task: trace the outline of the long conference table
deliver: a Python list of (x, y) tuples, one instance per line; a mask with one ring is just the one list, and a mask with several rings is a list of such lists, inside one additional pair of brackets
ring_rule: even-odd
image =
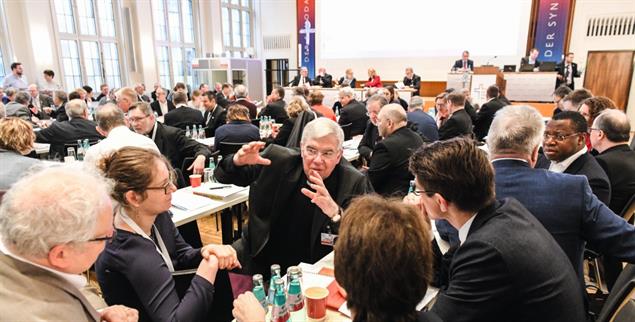
[[(333, 88), (311, 87), (312, 90), (319, 89), (324, 96), (323, 101), (323, 105), (331, 107), (339, 100), (339, 88)], [(397, 89), (397, 92), (400, 98), (401, 98), (408, 102), (412, 95), (412, 93), (416, 90), (408, 88), (403, 89)], [(366, 99), (366, 90), (362, 88), (353, 88), (355, 95), (355, 100), (362, 101)], [(285, 92), (284, 101), (288, 103), (294, 95), (292, 87), (284, 87)]]

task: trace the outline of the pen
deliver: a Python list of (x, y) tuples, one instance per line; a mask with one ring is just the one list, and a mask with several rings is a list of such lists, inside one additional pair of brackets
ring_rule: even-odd
[(211, 187), (210, 186), (209, 190), (216, 190), (220, 189), (229, 188), (232, 186), (228, 185), (227, 186)]

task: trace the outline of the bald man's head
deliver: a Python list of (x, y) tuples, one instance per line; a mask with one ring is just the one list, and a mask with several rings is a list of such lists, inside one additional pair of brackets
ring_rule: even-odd
[(400, 104), (388, 104), (383, 106), (379, 113), (378, 118), (378, 124), (377, 124), (380, 136), (385, 137), (390, 135), (397, 130), (407, 125), (407, 116), (405, 111)]

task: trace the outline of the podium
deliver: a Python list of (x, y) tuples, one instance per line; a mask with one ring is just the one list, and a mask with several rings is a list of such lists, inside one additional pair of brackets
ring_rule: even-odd
[(464, 88), (471, 89), (472, 72), (468, 71), (464, 72), (452, 72), (448, 73), (447, 78), (447, 83), (446, 88), (451, 88), (457, 90), (459, 90)]
[(489, 65), (474, 67), (474, 74), (472, 78), (471, 86), (470, 90), (473, 104), (477, 104), (481, 105), (487, 101), (486, 92), (488, 87), (492, 85), (497, 85), (501, 93), (505, 93), (505, 87), (506, 83), (502, 73), (498, 67)]

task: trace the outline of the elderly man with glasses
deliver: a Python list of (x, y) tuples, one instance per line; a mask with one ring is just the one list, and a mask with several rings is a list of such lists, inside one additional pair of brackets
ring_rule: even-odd
[(250, 185), (250, 220), (242, 238), (231, 245), (235, 248), (246, 274), (260, 273), (269, 277), (269, 265), (279, 263), (284, 271), (289, 266), (302, 262), (313, 263), (332, 251), (332, 246), (334, 242), (343, 210), (354, 196), (372, 192), (372, 188), (366, 177), (345, 161), (342, 157), (343, 132), (337, 123), (327, 118), (319, 118), (308, 123), (303, 131), (300, 151), (270, 144), (262, 153), (258, 152), (266, 145), (262, 142), (253, 142), (243, 146), (236, 154), (228, 156), (221, 161), (215, 173), (216, 178), (223, 183), (229, 183), (245, 186)]
[[(14, 321), (28, 321), (58, 319), (62, 317), (66, 320), (80, 321), (138, 321), (138, 311), (120, 305), (109, 307), (98, 312), (95, 308), (106, 304), (96, 302), (97, 295), (88, 291), (86, 279), (80, 274), (90, 268), (113, 235), (113, 209), (109, 194), (110, 188), (102, 178), (68, 166), (50, 168), (23, 179), (15, 184), (4, 196), (0, 212), (0, 285), (0, 305), (3, 309), (3, 316)], [(58, 198), (61, 196), (72, 196), (73, 200)], [(33, 198), (34, 193), (41, 197)]]

